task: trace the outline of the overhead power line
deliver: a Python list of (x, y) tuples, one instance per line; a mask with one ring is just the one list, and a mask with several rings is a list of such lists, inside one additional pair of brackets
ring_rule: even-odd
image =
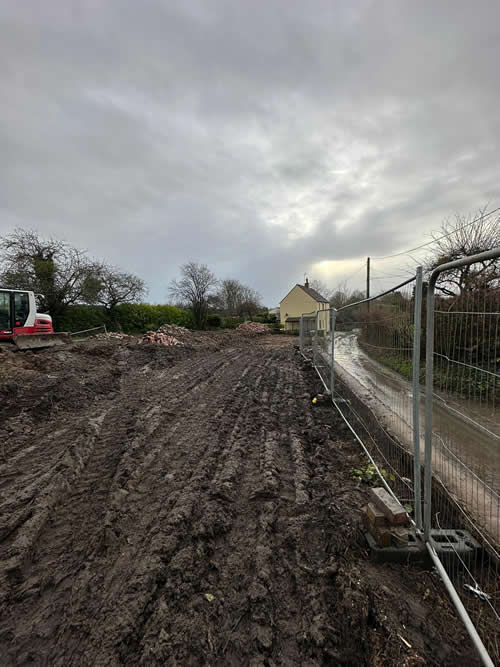
[(340, 287), (340, 285), (344, 282), (346, 282), (352, 278), (361, 271), (365, 269), (365, 261), (363, 261), (363, 263), (351, 273), (346, 277), (343, 277), (336, 285), (333, 291), (337, 291)]
[(396, 257), (408, 254), (412, 252), (428, 246), (452, 235), (458, 231), (466, 228), (476, 223), (481, 220), (485, 219), (500, 211), (500, 206), (489, 213), (478, 217), (472, 221), (454, 229), (454, 230), (430, 241), (405, 251), (386, 256), (372, 257), (372, 259), (380, 260), (383, 259)]

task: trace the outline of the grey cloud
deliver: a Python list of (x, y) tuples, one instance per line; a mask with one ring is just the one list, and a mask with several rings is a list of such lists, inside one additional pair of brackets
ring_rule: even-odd
[(168, 283), (184, 260), (207, 261), (221, 276), (233, 275), (253, 284), (271, 306), (316, 263), (327, 260), (359, 260), (367, 254), (385, 254), (422, 241), (449, 213), (473, 210), (485, 202), (498, 203), (499, 93), (496, 69), (500, 54), (500, 9), (497, 3), (364, 1), (314, 4), (286, 0), (254, 3), (215, 2), (107, 1), (101, 0), (0, 3), (0, 75), (2, 82), (0, 113), (0, 235), (16, 224), (59, 235), (147, 278), (151, 300), (164, 300)]

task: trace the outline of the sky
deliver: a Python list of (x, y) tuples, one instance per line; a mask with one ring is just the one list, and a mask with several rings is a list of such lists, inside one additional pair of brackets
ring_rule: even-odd
[[(166, 302), (169, 281), (178, 276), (182, 262), (205, 262), (219, 278), (234, 277), (258, 290), (267, 306), (274, 307), (305, 274), (334, 287), (346, 281), (350, 289), (363, 288), (366, 256), (379, 257), (403, 251), (428, 240), (446, 217), (500, 205), (500, 80), (500, 2), (478, 0), (406, 1), (184, 0), (0, 0), (0, 237), (20, 226), (69, 241), (95, 257), (140, 275), (147, 283), (150, 303)], [(409, 272), (422, 256), (372, 260), (374, 293)]]

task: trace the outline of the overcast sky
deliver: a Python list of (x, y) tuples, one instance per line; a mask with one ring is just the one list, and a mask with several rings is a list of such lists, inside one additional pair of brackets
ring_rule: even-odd
[[(148, 282), (150, 302), (162, 302), (180, 264), (190, 260), (207, 263), (219, 277), (236, 277), (259, 290), (268, 306), (276, 305), (294, 283), (303, 281), (304, 271), (333, 285), (358, 270), (349, 282), (355, 288), (363, 285), (362, 263), (367, 255), (386, 255), (424, 242), (448, 214), (472, 212), (483, 204), (500, 205), (500, 3), (495, 1), (367, 1), (177, 0), (0, 0), (0, 236), (20, 225), (63, 238), (116, 265), (139, 274)], [(374, 261), (374, 272), (397, 273), (411, 261)]]

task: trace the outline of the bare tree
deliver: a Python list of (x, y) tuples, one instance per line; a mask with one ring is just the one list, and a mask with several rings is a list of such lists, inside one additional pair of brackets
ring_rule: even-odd
[(313, 280), (309, 281), (309, 286), (316, 291), (327, 300), (331, 300), (330, 299), (334, 291), (328, 287), (324, 282), (318, 279)]
[(330, 295), (330, 304), (337, 309), (364, 299), (366, 294), (360, 290), (350, 290), (347, 286), (348, 283), (344, 282)]
[(41, 307), (48, 310), (55, 318), (59, 317), (67, 306), (79, 302), (87, 302), (95, 298), (96, 279), (99, 272), (99, 265), (88, 258), (85, 252), (70, 245), (63, 241), (52, 238), (42, 238), (35, 231), (18, 228), (10, 235), (0, 239), (0, 257), (2, 269), (0, 276), (0, 283), (6, 287), (31, 290), (39, 294)]
[(225, 279), (220, 283), (220, 287), (214, 300), (214, 307), (218, 309), (223, 313), (227, 315), (246, 317), (244, 316), (252, 317), (262, 308), (261, 301), (261, 297), (256, 291), (249, 287), (234, 279)]
[(238, 314), (243, 317), (254, 317), (262, 307), (261, 298), (260, 294), (255, 290), (246, 286), (243, 286), (241, 297), (242, 297), (238, 308)]
[(225, 279), (221, 281), (217, 295), (219, 308), (223, 314), (234, 316), (238, 314), (239, 306), (243, 300), (243, 285), (238, 280), (232, 279)]
[(110, 313), (112, 318), (115, 319), (117, 306), (124, 303), (134, 303), (139, 301), (146, 295), (146, 287), (144, 281), (136, 275), (121, 271), (114, 267), (109, 267), (104, 265), (100, 269), (99, 274), (94, 279), (96, 282), (95, 286), (89, 285), (89, 289), (95, 293), (93, 300), (106, 308)]
[[(486, 208), (481, 208), (474, 217), (457, 215), (454, 220), (447, 220), (442, 224), (440, 232), (433, 235), (436, 241), (432, 255), (427, 260), (425, 264), (426, 271), (430, 273), (436, 266), (467, 256), (475, 254), (500, 246), (500, 216), (494, 217), (487, 217)], [(462, 295), (473, 290), (482, 290), (500, 286), (500, 261), (496, 259), (454, 269), (440, 275), (436, 284), (436, 289), (446, 296)], [(469, 224), (474, 220), (474, 224)]]
[(172, 281), (169, 288), (169, 293), (172, 298), (189, 309), (192, 313), (196, 327), (201, 329), (205, 327), (208, 310), (209, 300), (213, 290), (218, 284), (217, 278), (213, 273), (206, 265), (190, 262), (181, 266), (181, 279)]

